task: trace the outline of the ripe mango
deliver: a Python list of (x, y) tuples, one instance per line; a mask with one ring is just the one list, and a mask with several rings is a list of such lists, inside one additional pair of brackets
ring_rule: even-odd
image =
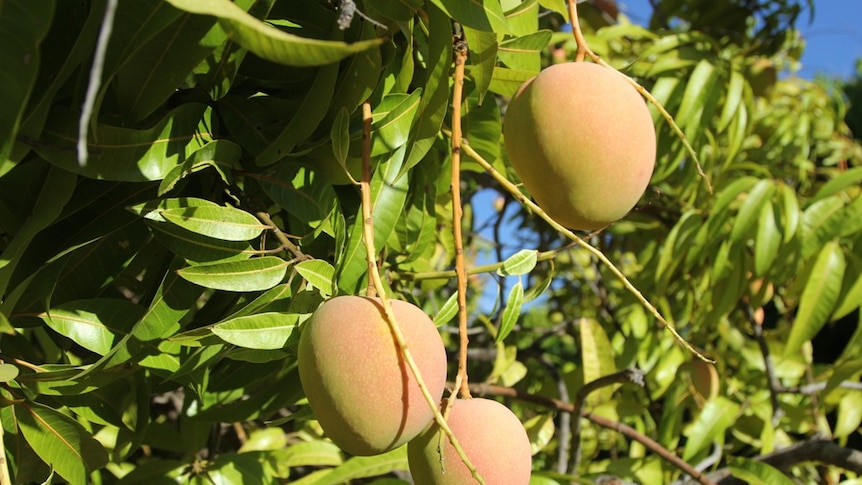
[[(433, 412), (423, 397), (416, 381), (398, 348), (384, 316), (383, 307), (379, 299), (355, 296), (338, 296), (323, 303), (303, 326), (298, 349), (298, 364), (301, 383), (313, 412), (328, 437), (337, 445), (349, 454), (365, 456), (387, 452), (407, 442), (423, 430), (433, 419)], [(407, 302), (391, 299), (395, 318), (426, 385), (436, 400), (442, 398), (446, 376), (446, 353), (441, 337), (430, 318), (419, 308)]]
[(620, 74), (610, 69), (589, 62), (571, 62), (552, 65), (524, 84), (512, 99), (505, 114), (503, 130), (505, 147), (512, 167), (539, 206), (553, 219), (570, 229), (587, 230), (598, 229), (622, 218), (632, 209), (644, 193), (653, 172), (656, 154), (656, 135), (651, 116), (643, 98)]
[[(496, 401), (480, 398), (456, 400), (449, 414), (447, 422), (471, 462), (488, 485), (527, 485), (530, 480), (532, 462), (530, 441), (521, 422), (507, 407)], [(459, 485), (477, 483), (449, 440), (433, 422), (431, 427), (408, 443), (408, 460), (410, 470), (416, 485)]]

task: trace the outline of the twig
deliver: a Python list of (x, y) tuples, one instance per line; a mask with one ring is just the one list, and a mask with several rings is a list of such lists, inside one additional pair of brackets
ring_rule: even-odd
[[(640, 369), (630, 368), (629, 369), (598, 378), (584, 385), (578, 390), (573, 408), (573, 414), (579, 416), (583, 414), (583, 406), (589, 394), (603, 387), (619, 383), (632, 383), (642, 387), (644, 384), (644, 373)], [(575, 419), (573, 425), (573, 439), (572, 462), (570, 468), (570, 472), (575, 474), (579, 465), (581, 457), (580, 437), (581, 427), (581, 419)]]
[[(366, 259), (369, 263), (369, 280), (373, 286), (383, 307), (385, 319), (394, 338), (397, 346), (405, 362), (416, 381), (421, 393), (434, 414), (434, 419), (438, 426), (447, 436), (456, 452), (473, 476), (480, 484), (485, 485), (485, 482), (472, 463), (441, 412), (439, 404), (431, 394), (423, 380), (421, 373), (408, 347), (402, 331), (398, 325), (391, 304), (385, 290), (377, 265), (373, 263), (376, 259), (376, 251), (374, 247), (372, 211), (371, 206), (370, 183), (369, 170), (363, 169), (363, 176), (360, 185), (362, 204), (362, 220), (366, 251)], [(370, 159), (367, 153), (363, 153), (362, 165), (370, 165)], [(370, 112), (370, 104), (366, 101), (363, 105), (363, 113)]]
[(12, 485), (12, 480), (9, 471), (4, 442), (4, 430), (2, 425), (0, 425), (0, 485)]
[(272, 220), (268, 213), (261, 211), (256, 211), (256, 216), (269, 227), (281, 244), (281, 247), (288, 250), (296, 258), (301, 261), (311, 259), (311, 257), (302, 253), (299, 247), (289, 240), (289, 238), (278, 227)]
[[(710, 479), (654, 440), (627, 425), (598, 416), (591, 413), (582, 411), (581, 416), (599, 426), (616, 431), (625, 436), (640, 443), (652, 452), (690, 476), (694, 477), (697, 482), (703, 485), (717, 485)], [(483, 384), (472, 384), (471, 389), (477, 396), (492, 395), (510, 397), (564, 412), (574, 413), (574, 405), (565, 403), (560, 400), (524, 392), (508, 387)]]
[(705, 362), (714, 363), (715, 361), (706, 357), (698, 351), (680, 335), (676, 330), (661, 314), (656, 308), (603, 253), (547, 215), (542, 209), (523, 194), (520, 189), (499, 172), (466, 142), (461, 146), (464, 152), (478, 163), (502, 186), (507, 190), (522, 204), (528, 208), (559, 232), (591, 253), (602, 263), (621, 281), (624, 286), (660, 323), (665, 328), (688, 350)]
[(86, 166), (88, 158), (88, 130), (97, 96), (101, 86), (105, 55), (113, 27), (115, 14), (119, 0), (107, 0), (93, 62), (90, 72), (90, 76), (79, 122), (79, 129), (77, 145), (78, 162), (80, 167)]
[(461, 224), (463, 213), (460, 189), (460, 156), (462, 139), (461, 122), (461, 106), (463, 89), (465, 65), (468, 52), (466, 41), (456, 38), (454, 47), (455, 61), (454, 82), (452, 108), (452, 126), (451, 183), (450, 188), (452, 200), (452, 217), (455, 257), (455, 268), (457, 280), (457, 290), (459, 333), (458, 381), (460, 381), (459, 394), (465, 398), (470, 398), (467, 370), (467, 351), (469, 340), (467, 332), (467, 305), (466, 300), (467, 280)]
[(764, 361), (765, 370), (770, 396), (770, 401), (772, 408), (772, 426), (776, 426), (784, 414), (780, 407), (778, 396), (781, 386), (774, 369), (774, 364), (764, 335), (762, 326), (755, 318), (750, 306), (746, 305), (745, 311), (749, 321), (753, 328), (754, 334)]

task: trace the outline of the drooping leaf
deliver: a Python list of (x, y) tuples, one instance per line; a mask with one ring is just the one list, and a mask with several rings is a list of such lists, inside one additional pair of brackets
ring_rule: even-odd
[(178, 270), (177, 273), (186, 280), (204, 287), (228, 291), (245, 292), (266, 290), (273, 287), (281, 282), (286, 274), (288, 267), (291, 263), (275, 256), (264, 256), (247, 260), (194, 265)]
[(334, 288), (333, 279), (335, 275), (335, 269), (331, 264), (323, 260), (308, 260), (296, 264), (294, 268), (308, 283), (319, 290), (323, 295), (328, 296), (332, 295)]
[(779, 232), (775, 218), (775, 212), (771, 203), (767, 201), (761, 209), (757, 226), (755, 238), (754, 265), (754, 274), (758, 276), (763, 276), (772, 266), (778, 256), (779, 248), (782, 240), (782, 236)]
[(458, 292), (453, 292), (447, 299), (433, 318), (434, 325), (438, 327), (447, 323), (458, 314)]
[(478, 101), (481, 104), (490, 85), (497, 58), (498, 45), (497, 40), (497, 35), (492, 32), (486, 32), (465, 26), (464, 33), (469, 49), (468, 63), (471, 65), (470, 74), (475, 82), (478, 93)]
[(751, 229), (755, 227), (763, 208), (768, 202), (775, 190), (775, 184), (770, 180), (761, 180), (752, 188), (740, 207), (731, 234), (731, 238), (735, 241), (739, 241), (749, 236)]
[(495, 342), (499, 343), (503, 341), (513, 329), (519, 317), (524, 298), (524, 288), (519, 280), (511, 289), (508, 295), (501, 317), (500, 327), (495, 338)]
[(168, 0), (175, 7), (195, 14), (210, 15), (219, 18), (221, 25), (231, 39), (262, 58), (276, 63), (295, 66), (315, 66), (333, 63), (353, 54), (365, 51), (382, 43), (384, 39), (372, 39), (349, 44), (337, 41), (315, 39), (302, 37), (288, 33), (255, 18), (229, 0)]
[[(580, 318), (578, 324), (582, 354), (581, 364), (583, 375), (583, 383), (586, 384), (604, 376), (612, 374), (617, 371), (612, 348), (606, 332), (596, 320), (588, 318)], [(608, 386), (594, 392), (589, 395), (586, 402), (592, 405), (597, 405), (608, 400), (617, 386)]]
[(4, 66), (0, 78), (0, 104), (3, 108), (0, 112), (0, 168), (5, 163), (15, 141), (24, 108), (26, 107), (35, 83), (40, 64), (41, 55), (39, 47), (40, 41), (47, 35), (54, 13), (54, 2), (31, 2), (23, 0), (12, 0), (4, 4), (0, 22), (0, 45), (4, 46), (0, 51), (0, 65)]
[(787, 340), (784, 355), (788, 356), (797, 353), (803, 344), (814, 337), (817, 333), (828, 320), (839, 298), (846, 264), (843, 250), (837, 242), (831, 241), (822, 248), (816, 258), (800, 299), (797, 313)]
[(270, 313), (259, 313), (257, 314), (235, 318), (214, 325), (211, 330), (216, 335), (225, 341), (237, 346), (252, 349), (271, 350), (284, 348), (297, 326), (298, 322), (298, 315), (294, 314)]
[(540, 53), (548, 48), (552, 36), (552, 32), (547, 30), (542, 30), (504, 41), (500, 44), (499, 49), (497, 54), (501, 62), (511, 69), (533, 72), (538, 72), (541, 68), (541, 62)]
[(103, 467), (108, 461), (107, 454), (101, 444), (97, 441), (79, 424), (71, 418), (47, 406), (37, 403), (15, 405), (17, 419), (24, 437), (39, 457), (55, 469), (58, 474), (74, 485), (83, 485), (87, 483), (89, 473)]
[(689, 425), (685, 431), (687, 439), (682, 457), (685, 460), (690, 460), (700, 452), (707, 449), (716, 439), (723, 443), (724, 432), (736, 421), (740, 408), (738, 404), (723, 397), (719, 396), (707, 402), (698, 415), (694, 422)]

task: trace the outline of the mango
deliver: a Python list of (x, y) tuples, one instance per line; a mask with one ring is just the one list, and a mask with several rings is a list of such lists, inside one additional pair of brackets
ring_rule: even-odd
[[(384, 316), (383, 307), (379, 299), (355, 296), (339, 296), (325, 301), (302, 327), (298, 351), (299, 377), (311, 408), (325, 434), (343, 450), (353, 455), (367, 456), (384, 453), (404, 444), (426, 428), (433, 419), (433, 411), (422, 395), (417, 382), (398, 348)], [(424, 381), (436, 401), (442, 397), (445, 385), (447, 361), (443, 342), (431, 319), (419, 308), (405, 301), (391, 300), (395, 318)]]
[[(532, 463), (530, 442), (522, 423), (507, 407), (497, 401), (481, 398), (456, 400), (446, 421), (471, 462), (488, 485), (527, 485), (530, 480)], [(435, 422), (424, 432), (408, 443), (408, 461), (410, 470), (416, 485), (460, 485), (477, 483), (451, 443)]]
[(656, 134), (650, 113), (641, 95), (617, 72), (590, 62), (570, 62), (550, 66), (522, 85), (509, 104), (505, 114), (503, 130), (505, 148), (512, 167), (538, 205), (552, 218), (567, 228), (589, 231), (601, 228), (624, 217), (637, 203), (645, 191), (654, 169), (656, 154)]

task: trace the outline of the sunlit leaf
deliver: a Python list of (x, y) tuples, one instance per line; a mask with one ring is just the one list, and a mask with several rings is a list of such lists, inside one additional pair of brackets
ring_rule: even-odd
[(42, 317), (48, 325), (56, 332), (69, 338), (79, 345), (102, 356), (109, 351), (115, 342), (116, 338), (129, 332), (137, 321), (144, 315), (145, 309), (127, 300), (100, 298), (98, 299), (82, 300), (70, 302), (51, 308), (49, 312)]
[(268, 227), (260, 222), (254, 215), (239, 209), (223, 206), (209, 206), (205, 207), (171, 208), (160, 211), (160, 215), (168, 221), (195, 233), (214, 238), (230, 241), (245, 241), (256, 238)]
[(269, 350), (284, 348), (297, 326), (298, 322), (298, 315), (294, 314), (270, 313), (260, 313), (253, 315), (235, 318), (215, 325), (211, 329), (213, 333), (227, 342), (241, 347), (254, 349)]
[(513, 329), (518, 320), (523, 302), (524, 296), (524, 292), (522, 284), (519, 280), (511, 289), (506, 300), (501, 318), (500, 327), (494, 340), (498, 343), (503, 341)]
[(736, 420), (740, 408), (738, 404), (720, 396), (707, 402), (694, 421), (684, 430), (687, 438), (682, 456), (683, 460), (690, 460), (700, 452), (707, 449), (715, 440), (722, 442), (724, 433)]
[(742, 457), (733, 456), (729, 458), (729, 466), (732, 476), (752, 485), (791, 485), (795, 483), (791, 478), (772, 466), (764, 462)]
[(323, 260), (309, 260), (300, 262), (295, 265), (295, 270), (313, 286), (319, 290), (322, 294), (327, 296), (332, 295), (334, 290), (333, 281), (335, 270), (331, 264)]
[(524, 249), (517, 252), (505, 260), (497, 273), (502, 276), (510, 276), (526, 274), (532, 271), (535, 267), (537, 263), (538, 252), (535, 250)]

